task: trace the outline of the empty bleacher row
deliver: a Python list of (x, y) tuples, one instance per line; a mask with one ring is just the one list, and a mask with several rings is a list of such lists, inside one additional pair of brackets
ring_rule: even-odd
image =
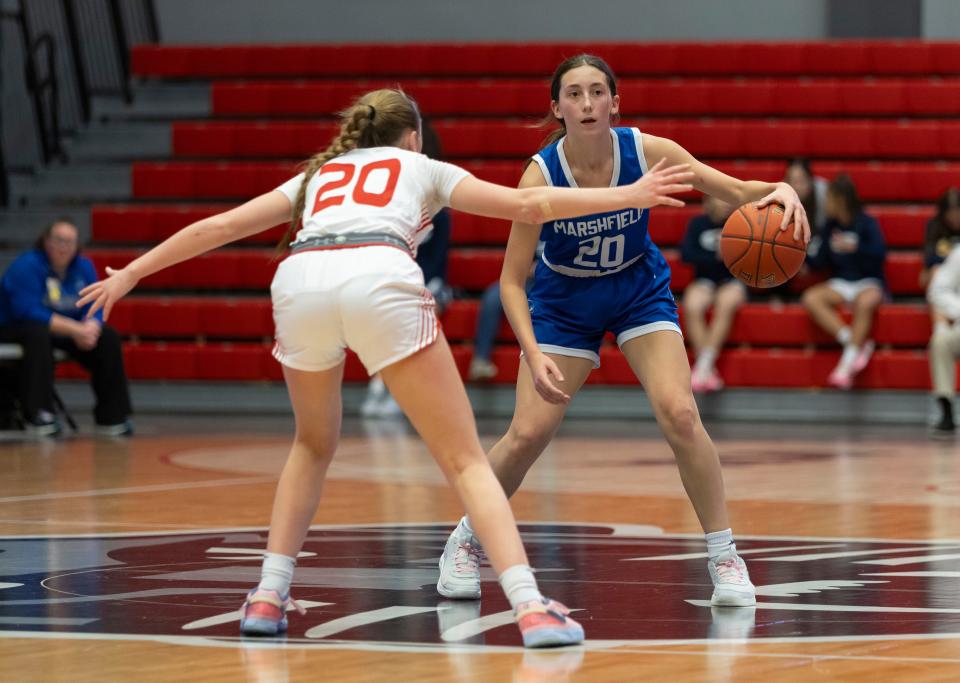
[[(133, 204), (96, 206), (92, 213), (93, 247), (87, 251), (99, 266), (120, 265), (185, 224), (277, 186), (296, 172), (296, 162), (324, 147), (335, 129), (333, 115), (360, 92), (400, 82), (432, 119), (446, 155), (484, 179), (513, 186), (519, 178), (521, 159), (536, 150), (546, 132), (530, 125), (548, 109), (548, 77), (561, 59), (588, 48), (606, 57), (620, 76), (625, 123), (674, 139), (722, 171), (742, 178), (781, 180), (786, 156), (812, 156), (815, 173), (827, 177), (848, 171), (881, 224), (889, 249), (887, 272), (893, 301), (882, 305), (874, 325), (878, 351), (857, 387), (920, 389), (929, 385), (924, 348), (931, 328), (920, 285), (922, 235), (936, 197), (960, 180), (960, 125), (953, 119), (960, 106), (960, 45), (953, 43), (876, 42), (788, 44), (494, 45), (136, 47), (132, 67), (140, 78), (211, 81), (211, 120), (173, 122), (173, 161), (133, 164)], [(113, 322), (130, 339), (126, 351), (132, 378), (278, 380), (281, 372), (270, 356), (272, 324), (266, 290), (275, 267), (273, 245), (282, 233), (282, 226), (145, 280), (143, 293), (118, 305)], [(741, 308), (718, 368), (729, 386), (823, 387), (838, 352), (796, 303), (765, 303), (761, 300)], [(469, 366), (479, 290), (498, 276), (509, 223), (455, 214), (448, 278), (465, 297), (450, 305), (442, 321), (461, 371)], [(654, 209), (650, 233), (667, 254), (677, 293), (690, 281), (690, 270), (679, 261), (678, 246), (699, 199), (692, 194), (685, 209)], [(591, 383), (634, 383), (633, 375), (615, 347), (606, 347)], [(508, 327), (503, 325), (493, 359), (499, 368), (495, 382), (513, 382), (519, 353)], [(345, 377), (358, 382), (367, 375), (351, 355)], [(790, 283), (794, 294), (813, 281), (807, 278)]]
[[(783, 158), (794, 156), (834, 159), (960, 159), (960, 122), (954, 120), (898, 121), (791, 120), (761, 121), (746, 119), (691, 121), (671, 119), (627, 119), (621, 125), (638, 126), (644, 133), (673, 139), (704, 160), (715, 158)], [(337, 131), (338, 124), (278, 121), (264, 122), (224, 122), (176, 123), (173, 130), (173, 147), (175, 155), (182, 158), (305, 158), (323, 148)], [(432, 124), (441, 141), (445, 156), (456, 159), (489, 158), (522, 158), (538, 148), (545, 136), (543, 130), (519, 120), (461, 120), (440, 120)]]

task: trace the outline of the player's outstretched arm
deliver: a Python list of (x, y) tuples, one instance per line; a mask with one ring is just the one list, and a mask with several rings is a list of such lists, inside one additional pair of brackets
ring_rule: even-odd
[(737, 208), (748, 202), (757, 202), (759, 208), (776, 202), (784, 206), (784, 215), (780, 227), (784, 231), (792, 221), (794, 225), (794, 239), (805, 244), (809, 243), (811, 232), (805, 210), (795, 190), (785, 182), (771, 183), (759, 181), (744, 181), (725, 174), (701, 162), (680, 145), (670, 139), (643, 134), (644, 155), (648, 159), (666, 160), (669, 164), (688, 164), (694, 175), (691, 183), (697, 190), (720, 199)]
[(690, 191), (692, 174), (686, 163), (667, 167), (666, 162), (660, 162), (635, 183), (611, 188), (595, 188), (581, 189), (546, 187), (509, 188), (468, 176), (458, 183), (451, 194), (450, 203), (452, 208), (478, 215), (515, 220), (526, 224), (541, 224), (550, 220), (630, 208), (647, 208), (658, 205), (683, 206), (683, 202), (671, 195)]
[(226, 244), (257, 233), (289, 220), (291, 208), (290, 200), (280, 191), (271, 191), (230, 210), (190, 224), (121, 269), (106, 268), (108, 277), (81, 290), (77, 306), (82, 307), (90, 303), (87, 318), (103, 308), (104, 320), (108, 318), (114, 304), (136, 286), (140, 279), (175, 264), (189, 259)]

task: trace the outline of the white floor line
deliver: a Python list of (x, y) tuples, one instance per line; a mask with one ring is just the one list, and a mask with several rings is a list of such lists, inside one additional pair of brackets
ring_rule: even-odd
[(249, 477), (163, 484), (145, 486), (58, 492), (20, 496), (0, 497), (0, 504), (44, 500), (57, 500), (67, 498), (75, 498), (120, 495), (149, 492), (175, 490), (267, 483), (275, 482), (278, 478), (272, 477)]

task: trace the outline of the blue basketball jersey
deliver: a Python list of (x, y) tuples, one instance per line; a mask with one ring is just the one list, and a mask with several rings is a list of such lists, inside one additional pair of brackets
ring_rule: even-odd
[[(618, 272), (638, 261), (653, 246), (648, 234), (649, 211), (636, 208), (551, 221), (542, 225), (541, 238), (545, 243), (542, 261), (556, 272), (574, 276), (600, 276)], [(633, 183), (647, 171), (640, 130), (633, 128), (612, 128), (613, 148), (613, 166), (611, 187)], [(564, 154), (564, 137), (534, 155), (533, 159), (539, 166), (548, 184), (559, 187), (578, 187)]]

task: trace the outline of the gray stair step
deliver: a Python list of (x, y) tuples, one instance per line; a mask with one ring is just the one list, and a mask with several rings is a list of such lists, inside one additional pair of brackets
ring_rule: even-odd
[(171, 157), (172, 149), (170, 124), (164, 123), (141, 121), (117, 121), (105, 122), (97, 121), (78, 133), (65, 144), (71, 162), (101, 162), (108, 161), (129, 162), (134, 160), (155, 159), (165, 159)]
[(128, 164), (84, 164), (77, 163), (66, 166), (51, 166), (35, 176), (12, 174), (10, 178), (11, 196), (10, 208), (50, 208), (68, 206), (84, 206), (94, 202), (130, 200), (131, 196), (131, 172)]
[(56, 220), (66, 219), (75, 224), (79, 230), (82, 243), (88, 241), (90, 234), (90, 213), (88, 207), (67, 207), (62, 209), (50, 208), (26, 209), (28, 210), (13, 209), (0, 213), (0, 248), (14, 250), (18, 252), (31, 246), (41, 231), (49, 224)]
[(128, 105), (121, 97), (101, 96), (94, 98), (92, 109), (92, 120), (103, 121), (121, 121), (125, 120), (156, 121), (190, 118), (207, 118), (210, 114), (210, 89), (208, 83), (149, 83), (135, 83), (133, 92), (134, 102)]

